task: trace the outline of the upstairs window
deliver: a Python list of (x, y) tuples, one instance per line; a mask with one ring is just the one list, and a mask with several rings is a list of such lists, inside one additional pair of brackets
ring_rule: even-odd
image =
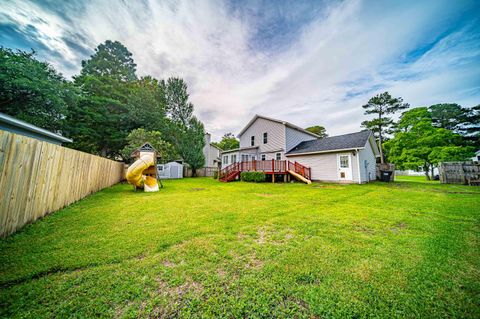
[(251, 146), (255, 146), (255, 136), (251, 136)]
[(263, 135), (263, 144), (267, 144), (268, 142), (268, 136), (267, 132), (264, 132)]

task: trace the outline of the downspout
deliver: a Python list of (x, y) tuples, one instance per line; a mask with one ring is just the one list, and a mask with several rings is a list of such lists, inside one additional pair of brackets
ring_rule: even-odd
[(358, 149), (356, 149), (357, 157), (356, 155), (357, 159), (357, 163), (358, 179), (358, 184), (362, 184), (361, 179), (360, 162), (360, 158), (359, 160), (360, 154)]

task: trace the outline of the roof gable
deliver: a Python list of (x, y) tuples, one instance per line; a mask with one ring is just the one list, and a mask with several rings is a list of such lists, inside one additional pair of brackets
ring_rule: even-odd
[(331, 151), (364, 148), (372, 133), (371, 131), (365, 129), (365, 131), (329, 137), (324, 138), (315, 140), (305, 141), (300, 143), (287, 153), (287, 155), (301, 154), (308, 153), (327, 152)]
[(302, 128), (291, 123), (285, 121), (279, 120), (264, 116), (256, 114), (247, 124), (240, 132), (236, 137), (240, 137), (256, 120), (260, 118), (269, 121), (275, 122), (286, 126), (291, 128), (302, 132), (317, 138), (319, 138), (319, 136)]

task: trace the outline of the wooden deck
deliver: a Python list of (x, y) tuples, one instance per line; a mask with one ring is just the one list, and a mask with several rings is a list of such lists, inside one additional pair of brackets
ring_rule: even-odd
[(219, 180), (225, 182), (233, 181), (239, 177), (241, 172), (248, 171), (258, 171), (270, 175), (288, 175), (290, 170), (300, 175), (309, 180), (311, 179), (311, 168), (304, 166), (299, 163), (286, 160), (257, 160), (253, 161), (246, 161), (234, 163), (221, 170), (219, 174)]

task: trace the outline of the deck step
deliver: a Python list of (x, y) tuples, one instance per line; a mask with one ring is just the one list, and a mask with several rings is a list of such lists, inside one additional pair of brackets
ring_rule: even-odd
[(292, 170), (288, 170), (289, 173), (297, 179), (307, 184), (311, 184), (311, 180), (308, 179), (301, 175), (297, 173)]

